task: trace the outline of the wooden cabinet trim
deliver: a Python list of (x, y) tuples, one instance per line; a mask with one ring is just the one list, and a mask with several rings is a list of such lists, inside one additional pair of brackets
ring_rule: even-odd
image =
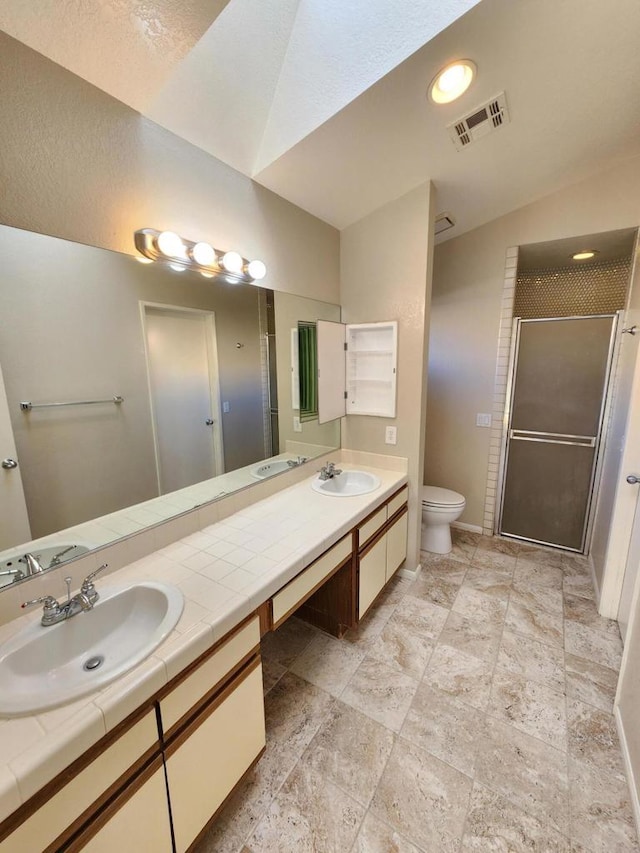
[(377, 532), (374, 537), (369, 540), (364, 548), (359, 551), (359, 558), (365, 557), (372, 548), (378, 543), (381, 538), (386, 535), (389, 529), (398, 521), (400, 517), (408, 512), (408, 504), (404, 504)]
[[(160, 754), (154, 759), (148, 763), (128, 785), (114, 796), (98, 811), (90, 822), (80, 829), (76, 829), (74, 837), (61, 844), (59, 838), (43, 852), (46, 853), (74, 853), (83, 849), (89, 840), (97, 834), (105, 825), (158, 770), (163, 770), (163, 764), (162, 755)], [(66, 834), (68, 840), (70, 835)], [(165, 802), (168, 811), (168, 804)]]
[(261, 659), (258, 653), (245, 665), (244, 669), (236, 673), (232, 679), (226, 682), (225, 686), (209, 698), (208, 704), (200, 704), (197, 711), (188, 715), (189, 719), (181, 727), (179, 732), (175, 726), (173, 733), (165, 739), (163, 751), (167, 761), (173, 754), (225, 700), (261, 663)]
[[(140, 721), (154, 706), (153, 696), (104, 736), (45, 785), (0, 824), (0, 843), (10, 835), (23, 823), (36, 813), (45, 803), (58, 793), (71, 781)], [(126, 780), (136, 773), (155, 753), (159, 753), (160, 745), (159, 741), (150, 748), (132, 764), (129, 770), (116, 781), (109, 791), (126, 784)], [(80, 816), (75, 823), (86, 818)]]

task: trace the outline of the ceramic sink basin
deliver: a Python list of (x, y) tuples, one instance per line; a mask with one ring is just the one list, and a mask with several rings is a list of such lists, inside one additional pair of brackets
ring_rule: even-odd
[(149, 581), (100, 592), (100, 598), (90, 611), (79, 613), (66, 621), (47, 627), (32, 623), (0, 647), (0, 716), (17, 716), (35, 713), (67, 703), (106, 685), (145, 659), (175, 627), (183, 608), (182, 592), (171, 586)]
[(378, 477), (368, 472), (349, 470), (335, 475), (327, 480), (321, 480), (319, 476), (311, 482), (313, 490), (325, 495), (346, 497), (366, 494), (374, 491), (381, 485)]
[(252, 470), (251, 475), (257, 479), (264, 479), (274, 475), (291, 469), (291, 466), (287, 460), (278, 460), (266, 463), (265, 463)]

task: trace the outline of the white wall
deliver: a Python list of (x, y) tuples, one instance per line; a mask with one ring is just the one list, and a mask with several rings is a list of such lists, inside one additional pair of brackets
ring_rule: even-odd
[[(427, 183), (386, 205), (343, 231), (341, 247), (341, 298), (344, 322), (350, 323), (398, 320), (397, 415), (395, 419), (348, 415), (343, 421), (342, 446), (351, 449), (407, 457), (410, 489), (409, 532), (406, 568), (413, 570), (418, 565), (421, 515), (419, 493), (422, 482), (426, 393), (426, 341), (428, 330), (432, 244), (428, 236), (433, 233), (435, 202), (432, 186)], [(397, 444), (393, 446), (383, 443), (386, 425), (397, 425)]]
[(264, 286), (331, 302), (339, 302), (339, 232), (159, 126), (54, 63), (0, 32), (0, 114), (0, 184), (2, 191), (0, 222), (92, 245), (132, 253), (134, 231), (145, 226), (174, 230), (191, 240), (206, 239), (221, 249), (235, 249), (246, 257), (263, 259), (269, 271)]
[(475, 427), (475, 413), (492, 411), (505, 257), (507, 247), (635, 226), (640, 223), (640, 158), (633, 158), (585, 181), (535, 202), (463, 235), (438, 245), (435, 251), (431, 319), (425, 466), (425, 482), (454, 489), (467, 497), (467, 507), (461, 521), (482, 526), (489, 451), (490, 430)]

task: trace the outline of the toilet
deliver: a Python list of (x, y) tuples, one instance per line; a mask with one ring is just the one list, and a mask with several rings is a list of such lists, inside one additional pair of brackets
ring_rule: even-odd
[(439, 487), (424, 485), (422, 489), (422, 530), (421, 549), (435, 553), (442, 554), (450, 553), (452, 546), (450, 524), (459, 518), (465, 507), (466, 501), (464, 496), (454, 491)]

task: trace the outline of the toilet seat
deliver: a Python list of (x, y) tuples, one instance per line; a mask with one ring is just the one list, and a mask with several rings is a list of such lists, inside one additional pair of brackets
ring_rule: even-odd
[(454, 508), (463, 506), (466, 502), (465, 497), (455, 491), (439, 487), (431, 486), (423, 486), (421, 496), (423, 506), (437, 508)]

